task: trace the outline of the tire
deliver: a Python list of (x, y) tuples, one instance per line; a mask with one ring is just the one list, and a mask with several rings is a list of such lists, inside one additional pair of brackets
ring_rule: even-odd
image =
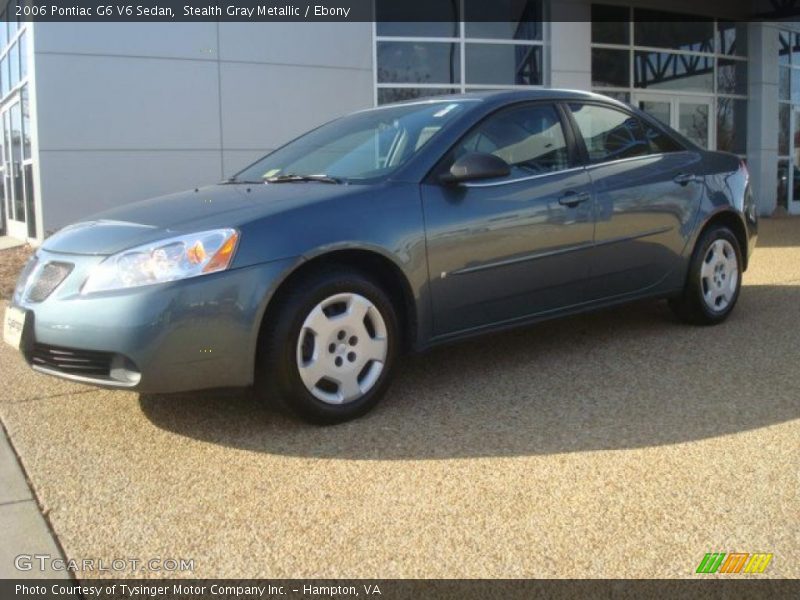
[(375, 406), (385, 393), (390, 382), (399, 348), (397, 317), (393, 304), (382, 289), (357, 270), (343, 267), (335, 267), (312, 273), (298, 282), (278, 298), (276, 306), (268, 312), (262, 331), (256, 363), (256, 392), (264, 399), (276, 400), (284, 407), (306, 421), (318, 424), (332, 424), (347, 421), (363, 415)]
[(693, 253), (684, 289), (680, 296), (669, 300), (669, 305), (678, 318), (688, 323), (699, 325), (715, 325), (723, 322), (733, 310), (738, 299), (741, 288), (742, 268), (742, 253), (738, 240), (731, 230), (721, 224), (708, 228), (700, 237)]

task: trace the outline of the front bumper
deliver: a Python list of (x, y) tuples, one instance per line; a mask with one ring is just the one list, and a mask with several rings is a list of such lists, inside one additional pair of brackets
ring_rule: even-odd
[[(43, 302), (29, 302), (18, 289), (12, 304), (29, 312), (21, 349), (27, 362), (38, 371), (105, 387), (122, 388), (151, 393), (166, 393), (207, 388), (248, 386), (253, 383), (255, 353), (260, 323), (268, 301), (278, 284), (297, 259), (285, 259), (179, 281), (119, 291), (80, 295), (80, 288), (92, 267), (104, 257), (58, 254), (40, 250), (36, 253), (40, 261), (61, 261), (74, 263), (74, 270)], [(68, 365), (91, 365), (85, 371)]]

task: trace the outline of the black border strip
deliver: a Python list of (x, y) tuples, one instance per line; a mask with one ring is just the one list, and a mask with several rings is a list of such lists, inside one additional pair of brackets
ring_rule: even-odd
[[(456, 14), (459, 21), (492, 22), (515, 22), (521, 20), (546, 20), (555, 0), (464, 0), (465, 15), (458, 14), (461, 0), (435, 2), (428, 0), (128, 0), (10, 0), (4, 20), (66, 22), (85, 21), (108, 22), (211, 22), (219, 21), (268, 22), (312, 21), (317, 22), (371, 22), (377, 20), (384, 22), (451, 22)], [(728, 0), (725, 17), (743, 22), (800, 18), (800, 2), (764, 3), (757, 12), (749, 0)], [(700, 2), (697, 15), (670, 12), (670, 1), (663, 0), (658, 4), (649, 4), (647, 10), (641, 9), (648, 21), (673, 22), (701, 21), (722, 15), (703, 14), (707, 10)], [(565, 14), (557, 19), (580, 21)]]

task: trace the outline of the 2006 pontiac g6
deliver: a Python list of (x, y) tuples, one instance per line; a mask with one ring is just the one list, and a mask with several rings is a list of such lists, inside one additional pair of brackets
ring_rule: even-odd
[(598, 95), (574, 91), (540, 90), (450, 96), (365, 110), (328, 123), (283, 146), (220, 184), (122, 206), (65, 228), (46, 240), (24, 269), (5, 317), (5, 336), (37, 371), (103, 386), (162, 393), (206, 388), (254, 385), (260, 396), (277, 399), (302, 417), (315, 422), (339, 422), (365, 413), (385, 394), (399, 354), (480, 333), (644, 298), (666, 298), (679, 318), (697, 324), (719, 324), (733, 311), (757, 233), (757, 220), (746, 167), (736, 155), (706, 151), (641, 111)]

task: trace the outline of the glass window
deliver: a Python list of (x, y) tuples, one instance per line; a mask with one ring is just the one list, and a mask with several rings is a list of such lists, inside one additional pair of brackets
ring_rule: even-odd
[(650, 144), (643, 131), (639, 119), (621, 111), (607, 107), (593, 105), (569, 104), (571, 110), (585, 143), (590, 162), (595, 163), (647, 155), (650, 151)]
[(592, 31), (591, 36), (591, 41), (595, 43), (618, 44), (626, 45), (630, 43), (630, 9), (626, 7), (593, 4), (591, 8)]
[(639, 102), (639, 109), (647, 113), (655, 118), (665, 125), (670, 126), (671, 122), (671, 104), (669, 101), (643, 100)]
[(4, 22), (7, 18), (7, 14), (4, 9), (0, 14), (0, 52), (4, 49), (7, 43), (8, 39), (8, 35), (7, 28)]
[(791, 69), (788, 67), (779, 67), (779, 88), (778, 92), (780, 100), (790, 100), (790, 87)]
[(2, 97), (5, 97), (8, 93), (10, 89), (9, 81), (9, 77), (8, 56), (6, 55), (0, 62), (0, 73), (2, 73), (2, 79), (0, 83), (2, 91)]
[(27, 32), (23, 32), (20, 36), (18, 43), (19, 47), (20, 65), (20, 79), (24, 79), (27, 75)]
[(726, 21), (718, 21), (718, 36), (719, 44), (718, 49), (719, 53), (728, 55), (747, 56), (747, 23)]
[(281, 175), (328, 175), (354, 183), (367, 180), (379, 180), (387, 177), (408, 160), (444, 126), (463, 112), (470, 101), (466, 100), (444, 101), (419, 104), (398, 105), (359, 112), (332, 121), (290, 142), (237, 174), (236, 179), (247, 181), (258, 181)]
[(659, 90), (704, 92), (713, 93), (713, 66), (714, 60), (711, 56), (675, 54), (663, 52), (647, 51), (636, 51), (634, 55), (634, 85), (638, 88), (651, 88)]
[(730, 98), (719, 98), (717, 105), (717, 149), (737, 154), (746, 154), (747, 150), (747, 101)]
[[(794, 107), (794, 128), (792, 136), (793, 140), (793, 159), (795, 167), (800, 168), (800, 107)], [(793, 199), (800, 201), (800, 195), (795, 195)]]
[(793, 34), (791, 37), (793, 40), (791, 51), (792, 55), (791, 61), (794, 66), (800, 66), (800, 34)]
[(630, 95), (628, 92), (604, 91), (603, 90), (602, 94), (609, 97), (625, 103), (630, 104)]
[(703, 148), (709, 148), (709, 105), (704, 102), (680, 102), (678, 109), (678, 131), (694, 143)]
[(489, 2), (482, 0), (464, 0), (465, 18), (465, 36), (473, 38), (509, 39), (520, 40), (542, 40), (543, 8), (543, 0), (493, 0)]
[(790, 33), (785, 31), (779, 31), (779, 64), (790, 64), (791, 50)]
[(717, 93), (747, 95), (747, 62), (738, 60), (719, 59), (717, 65)]
[(784, 159), (778, 161), (777, 176), (777, 204), (785, 209), (788, 209), (789, 197), (789, 161)]
[(591, 52), (592, 60), (592, 85), (599, 87), (630, 87), (630, 50), (621, 50), (601, 48), (593, 48)]
[(684, 149), (680, 145), (671, 138), (655, 127), (644, 121), (640, 121), (644, 134), (649, 143), (649, 148), (651, 153), (663, 153), (679, 151)]
[(634, 9), (634, 40), (635, 45), (652, 47), (678, 49), (687, 51), (714, 52), (714, 40), (713, 21), (702, 19), (696, 16), (667, 12), (638, 9)]
[(11, 105), (10, 114), (10, 137), (11, 151), (13, 162), (11, 166), (16, 220), (24, 221), (25, 208), (23, 192), (23, 177), (21, 161), (21, 116), (19, 103)]
[(378, 104), (381, 105), (385, 104), (412, 100), (420, 98), (459, 93), (460, 90), (453, 88), (378, 88)]
[(417, 2), (375, 2), (376, 18), (376, 32), (378, 36), (438, 37), (459, 37), (459, 9), (460, 3), (449, 0), (427, 0), (423, 3)]
[(423, 42), (377, 42), (377, 77), (379, 83), (413, 83), (417, 84), (460, 83), (460, 52), (457, 44), (451, 43)]
[(20, 99), (22, 114), (23, 158), (27, 159), (31, 158), (31, 133), (30, 129), (31, 125), (30, 114), (30, 109), (28, 93), (28, 86), (26, 85), (21, 88)]
[(25, 202), (26, 207), (27, 227), (28, 237), (36, 237), (36, 232), (35, 207), (34, 202), (35, 197), (33, 179), (33, 164), (27, 164), (23, 166), (24, 170)]
[(14, 43), (11, 47), (8, 55), (10, 74), (10, 87), (13, 88), (19, 81), (20, 75), (19, 52), (18, 44)]
[(778, 155), (785, 156), (789, 155), (789, 140), (790, 118), (790, 105), (786, 104), (780, 104), (778, 110), (778, 117), (779, 121), (778, 130)]
[(569, 167), (568, 149), (559, 118), (553, 105), (533, 105), (504, 110), (490, 117), (469, 134), (457, 147), (454, 152), (453, 160), (469, 152), (479, 152), (490, 153), (503, 159), (511, 166), (511, 178), (555, 171)]
[(470, 43), (465, 46), (465, 70), (466, 84), (522, 85), (539, 85), (543, 84), (542, 75), (542, 47), (537, 45), (525, 45)]
[(791, 99), (794, 104), (800, 103), (800, 69), (794, 69), (794, 67), (791, 71)]

